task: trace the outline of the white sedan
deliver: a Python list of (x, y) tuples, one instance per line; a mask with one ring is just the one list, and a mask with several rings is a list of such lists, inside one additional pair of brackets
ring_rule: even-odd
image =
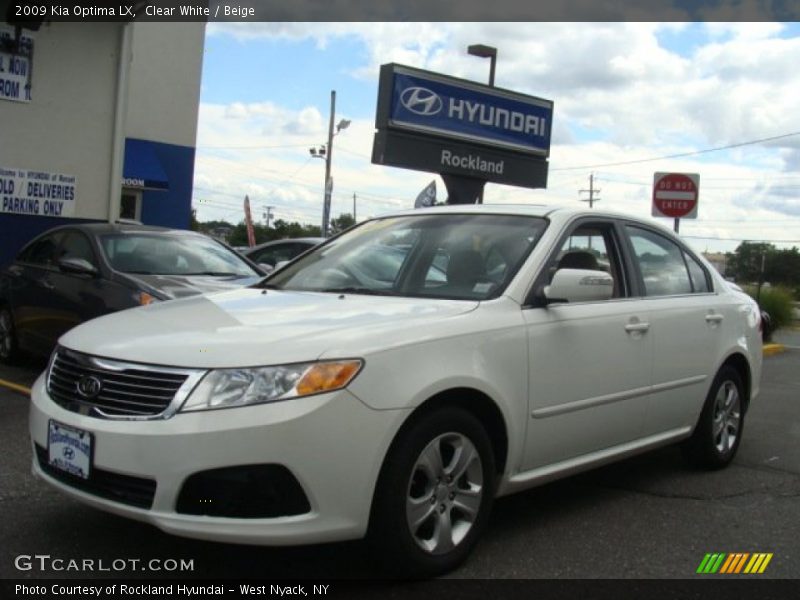
[(706, 468), (722, 468), (735, 457), (749, 404), (758, 396), (761, 363), (760, 314), (753, 300), (729, 287), (711, 266), (668, 230), (656, 224), (613, 213), (535, 206), (443, 206), (372, 219), (325, 243), (253, 287), (128, 310), (83, 324), (62, 337), (47, 370), (33, 388), (30, 416), (34, 473), (58, 489), (94, 507), (150, 523), (173, 534), (228, 542), (274, 545), (311, 543), (367, 537), (385, 563), (406, 574), (425, 576), (445, 572), (466, 558), (484, 528), (494, 498), (660, 446), (681, 442), (689, 461)]

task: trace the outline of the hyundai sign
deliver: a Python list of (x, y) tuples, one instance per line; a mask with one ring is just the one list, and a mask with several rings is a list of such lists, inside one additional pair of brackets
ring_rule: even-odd
[(376, 123), (378, 129), (391, 128), (426, 134), (544, 157), (549, 155), (553, 108), (551, 101), (448, 76), (392, 64), (381, 66), (380, 94)]

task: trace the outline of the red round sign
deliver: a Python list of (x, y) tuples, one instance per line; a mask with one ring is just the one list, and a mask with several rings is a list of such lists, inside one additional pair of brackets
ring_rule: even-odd
[(688, 175), (679, 173), (657, 173), (654, 181), (653, 200), (654, 215), (678, 218), (696, 216), (698, 196), (698, 187), (694, 178)]

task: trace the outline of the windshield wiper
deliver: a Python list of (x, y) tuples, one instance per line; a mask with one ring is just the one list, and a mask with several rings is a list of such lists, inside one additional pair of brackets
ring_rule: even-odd
[(380, 295), (397, 296), (397, 293), (388, 289), (378, 289), (362, 287), (350, 286), (349, 287), (327, 288), (319, 291), (326, 293), (340, 293), (345, 294), (347, 293), (369, 295)]

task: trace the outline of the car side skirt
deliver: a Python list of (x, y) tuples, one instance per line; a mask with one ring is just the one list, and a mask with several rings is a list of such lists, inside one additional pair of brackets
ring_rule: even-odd
[(692, 426), (687, 426), (643, 438), (575, 458), (516, 474), (502, 481), (499, 486), (497, 496), (503, 496), (534, 487), (632, 456), (688, 438), (692, 431)]

